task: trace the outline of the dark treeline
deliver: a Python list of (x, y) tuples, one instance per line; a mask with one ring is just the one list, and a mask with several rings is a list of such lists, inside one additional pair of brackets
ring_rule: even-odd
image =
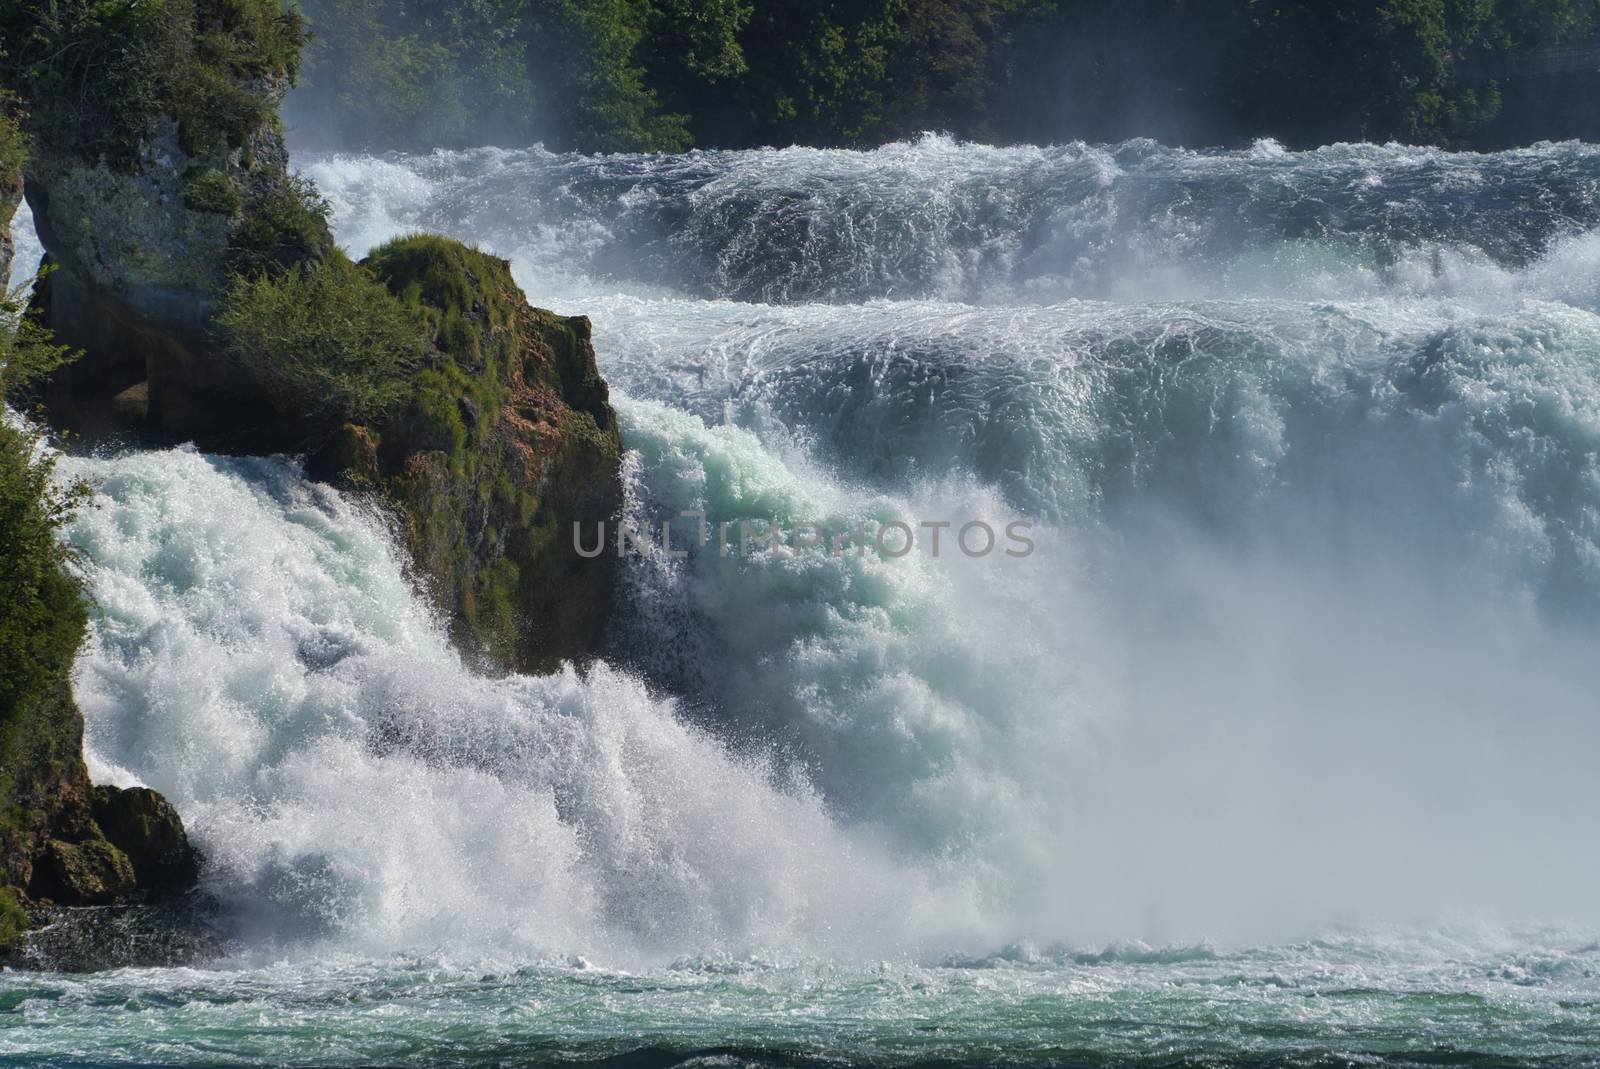
[(1118, 140), (1141, 135), (1191, 145), (1231, 144), (1266, 135), (1296, 147), (1342, 140), (1394, 140), (1459, 147), (1496, 147), (1544, 138), (1600, 137), (1600, 59), (1557, 55), (1558, 48), (1600, 48), (1600, 0), (609, 0), (298, 0), (314, 36), (288, 117), (304, 143), (374, 150), (543, 142), (554, 148), (611, 151), (801, 144), (866, 146), (932, 129), (986, 141)]

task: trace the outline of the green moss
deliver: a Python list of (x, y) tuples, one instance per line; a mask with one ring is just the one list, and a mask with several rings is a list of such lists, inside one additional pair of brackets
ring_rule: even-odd
[(234, 182), (224, 171), (205, 169), (186, 180), (184, 196), (185, 205), (193, 210), (229, 216), (238, 214), (245, 200)]
[(244, 372), (259, 382), (280, 411), (320, 423), (371, 422), (395, 407), (412, 391), (411, 377), (422, 356), (422, 329), (415, 316), (359, 266), (337, 253), (319, 262), (276, 274), (236, 275), (215, 318), (227, 350)]
[[(37, 454), (35, 437), (16, 425), (0, 424), (0, 565), (0, 717), (0, 885), (19, 882), (56, 807), (88, 784), (80, 747), (81, 723), (67, 683), (74, 656), (84, 637), (87, 620), (70, 555), (58, 535), (82, 497), (78, 489), (59, 490), (53, 483), (51, 457)], [(31, 320), (21, 317), (15, 295), (3, 295), (0, 306), (0, 402), (12, 397), (67, 356)]]
[[(502, 331), (510, 326), (525, 300), (516, 286), (507, 263), (454, 240), (433, 235), (415, 235), (392, 240), (373, 251), (366, 262), (373, 272), (403, 301), (423, 309), (441, 337), (440, 347), (457, 359), (479, 350), (479, 331)], [(482, 320), (469, 327), (468, 318)]]
[[(388, 242), (362, 263), (427, 327), (429, 348), (411, 396), (378, 428), (386, 496), (400, 508), (412, 558), (452, 622), (458, 642), (490, 665), (538, 670), (593, 649), (607, 597), (604, 563), (582, 569), (558, 536), (574, 521), (597, 522), (614, 510), (620, 449), (584, 322), (530, 309), (506, 262), (446, 238), (418, 235)], [(561, 607), (583, 599), (595, 604), (591, 616)]]
[(7, 548), (0, 556), (0, 603), (7, 607), (0, 621), (0, 720), (28, 694), (37, 692), (68, 669), (82, 639), (86, 623), (78, 585), (67, 569), (67, 553), (56, 538), (76, 499), (53, 488), (51, 481), (52, 462), (47, 458), (33, 459), (33, 438), (14, 427), (0, 425), (0, 544)]

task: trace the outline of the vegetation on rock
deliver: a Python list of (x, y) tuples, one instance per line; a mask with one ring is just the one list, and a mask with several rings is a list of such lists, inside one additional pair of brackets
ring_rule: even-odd
[(195, 211), (231, 216), (236, 215), (243, 206), (243, 197), (233, 179), (223, 171), (201, 168), (187, 180), (184, 193), (184, 204)]
[(153, 136), (158, 122), (167, 117), (177, 122), (184, 152), (200, 158), (241, 148), (257, 128), (275, 121), (275, 100), (261, 86), (292, 81), (305, 37), (302, 20), (275, 0), (153, 0), (137, 3), (102, 0), (54, 0), (8, 4), (0, 16), (0, 49), (6, 54), (0, 71), (11, 88), (29, 102), (41, 149), (91, 159), (104, 158), (114, 167), (131, 167), (137, 162), (140, 144)]
[[(69, 675), (87, 626), (80, 585), (59, 531), (81, 501), (81, 490), (55, 486), (52, 461), (26, 429), (9, 423), (0, 424), (0, 604), (6, 607), (0, 615), (0, 951), (8, 950), (28, 927), (18, 892), (68, 905), (102, 903), (139, 889), (176, 894), (193, 885), (193, 878), (170, 882), (158, 888), (141, 883), (127, 854), (103, 835), (91, 803), (92, 792), (81, 752), (82, 718), (71, 696)], [(0, 304), (0, 400), (16, 395), (66, 356), (20, 309), (16, 295), (7, 295)], [(195, 873), (198, 865), (176, 814), (168, 809), (163, 837), (169, 852)], [(123, 806), (115, 802), (104, 809), (106, 820), (116, 819)]]
[(308, 463), (314, 475), (378, 491), (398, 509), (413, 565), (449, 620), (459, 645), (491, 666), (544, 671), (594, 653), (609, 600), (610, 569), (605, 561), (585, 561), (571, 551), (571, 524), (609, 521), (620, 506), (620, 444), (605, 385), (598, 373), (586, 320), (560, 317), (530, 308), (504, 262), (449, 239), (415, 235), (377, 248), (357, 269), (370, 272), (426, 338), (421, 366), (406, 382), (408, 393), (385, 417), (368, 424), (348, 423)]
[(423, 340), (419, 322), (366, 271), (337, 251), (323, 260), (282, 271), (236, 276), (215, 317), (227, 350), (243, 372), (258, 381), (279, 411), (301, 415), (314, 424), (373, 421), (391, 411), (411, 390), (411, 376), (421, 360)]
[(298, 175), (281, 174), (257, 185), (250, 197), (242, 202), (243, 218), (232, 234), (227, 261), (233, 275), (250, 276), (263, 271), (295, 267), (328, 256), (334, 246), (328, 223), (329, 205), (310, 181)]
[[(137, 890), (170, 895), (193, 887), (199, 866), (178, 817), (163, 800), (158, 808), (142, 797), (125, 801), (119, 791), (97, 803), (82, 756), (82, 718), (71, 696), (70, 671), (88, 626), (82, 591), (59, 531), (82, 501), (82, 488), (58, 486), (53, 478), (53, 461), (30, 431), (9, 419), (0, 423), (0, 655), (0, 954), (13, 949), (30, 925), (24, 903), (51, 900), (64, 905), (104, 903)], [(0, 405), (19, 399), (72, 356), (25, 309), (20, 292), (0, 289)], [(146, 881), (122, 843), (107, 839), (99, 820), (120, 828), (139, 821), (129, 802), (139, 803), (139, 812), (155, 814), (143, 823), (177, 871), (160, 883)], [(9, 170), (0, 174), (0, 184), (13, 189), (23, 146), (15, 125), (0, 114), (0, 146), (16, 146), (0, 160)], [(139, 846), (139, 835), (129, 834), (126, 845)]]

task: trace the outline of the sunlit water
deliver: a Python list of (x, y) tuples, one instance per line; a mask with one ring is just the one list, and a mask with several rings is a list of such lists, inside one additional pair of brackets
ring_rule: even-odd
[(697, 510), (713, 521), (1031, 523), (1029, 557), (768, 551), (749, 559), (632, 560), (603, 663), (585, 675), (483, 680), (460, 664), (410, 588), (382, 521), (278, 462), (172, 451), (64, 459), (98, 494), (74, 529), (100, 616), (76, 681), (97, 776), (158, 787), (175, 801), (210, 859), (205, 887), (224, 904), (230, 955), (211, 969), (3, 978), (0, 1059), (78, 1064), (520, 1064), (588, 1058), (913, 1062), (1592, 1063), (1600, 1059), (1599, 825), (1600, 708), (1600, 150), (1569, 143), (1486, 157), (1367, 145), (1200, 155), (1150, 145), (993, 149), (932, 138), (866, 153), (797, 150), (606, 158), (505, 151), (302, 161), (333, 202), (340, 239), (355, 253), (399, 232), (441, 229), (507, 256), (533, 302), (590, 316), (629, 451), (629, 513), (643, 523)]

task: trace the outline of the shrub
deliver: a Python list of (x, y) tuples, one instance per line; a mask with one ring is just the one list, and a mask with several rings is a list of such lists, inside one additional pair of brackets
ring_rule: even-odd
[(237, 215), (243, 205), (243, 197), (235, 183), (222, 171), (206, 169), (187, 179), (184, 196), (185, 205), (193, 210), (229, 216)]
[(162, 116), (176, 119), (184, 149), (194, 155), (214, 155), (241, 146), (251, 132), (274, 120), (270, 83), (294, 80), (306, 31), (298, 14), (283, 11), (278, 0), (158, 0), (142, 3), (111, 3), (104, 0), (59, 0), (49, 3), (0, 5), (0, 51), (5, 52), (6, 80), (31, 103), (34, 132), (57, 148), (75, 149), (88, 159), (104, 155), (113, 165), (129, 165)]
[(333, 244), (328, 224), (329, 205), (309, 180), (296, 174), (272, 180), (246, 198), (243, 205), (244, 218), (231, 239), (229, 265), (233, 271), (245, 275), (290, 268), (312, 260), (319, 260), (328, 254)]
[(71, 360), (75, 354), (68, 347), (56, 344), (50, 331), (38, 322), (36, 310), (29, 308), (23, 286), (8, 291), (0, 287), (0, 403), (14, 401), (50, 373)]
[[(81, 499), (82, 488), (58, 489), (51, 480), (53, 463), (49, 455), (38, 455), (35, 436), (22, 427), (0, 423), (0, 548), (0, 666), (0, 723), (7, 724), (19, 701), (66, 672), (84, 634), (85, 620), (77, 581), (67, 567), (70, 553), (56, 536)], [(0, 403), (12, 398), (69, 358), (68, 350), (53, 343), (48, 332), (23, 313), (20, 291), (0, 291)]]
[(411, 376), (421, 361), (424, 334), (419, 320), (363, 269), (336, 252), (319, 262), (282, 272), (235, 276), (215, 317), (227, 350), (246, 373), (256, 377), (282, 411), (330, 422), (371, 422), (392, 409), (412, 391)]
[[(18, 123), (4, 112), (10, 110), (10, 102), (4, 93), (0, 91), (0, 199), (19, 190), (21, 164), (25, 155), (25, 138)], [(0, 225), (5, 225), (9, 220), (0, 218)]]

